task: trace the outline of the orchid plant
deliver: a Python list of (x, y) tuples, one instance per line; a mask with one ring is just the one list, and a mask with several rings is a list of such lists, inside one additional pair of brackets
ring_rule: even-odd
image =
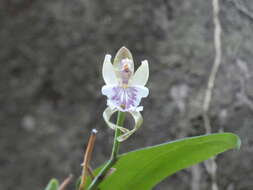
[[(142, 98), (148, 96), (149, 90), (145, 86), (148, 80), (149, 74), (148, 60), (143, 61), (140, 67), (134, 73), (134, 62), (132, 56), (130, 52), (127, 48), (123, 47), (117, 52), (113, 65), (111, 62), (111, 55), (106, 55), (104, 60), (103, 69), (103, 77), (106, 85), (102, 86), (102, 94), (108, 97), (107, 103), (108, 107), (104, 112), (103, 115), (105, 121), (110, 128), (114, 129), (119, 129), (123, 134), (116, 139), (119, 141), (124, 141), (140, 127), (143, 121), (140, 111), (143, 111), (143, 106), (139, 106)], [(123, 112), (127, 112), (131, 114), (134, 119), (135, 123), (134, 128), (131, 130), (115, 124), (109, 121), (111, 117), (116, 111)]]
[[(92, 130), (84, 156), (84, 160), (82, 164), (83, 169), (81, 176), (77, 181), (75, 190), (149, 190), (165, 178), (180, 170), (205, 160), (227, 150), (240, 147), (240, 139), (235, 135), (231, 133), (225, 133), (213, 134), (187, 138), (141, 149), (119, 155), (119, 151), (120, 143), (125, 141), (139, 129), (143, 122), (141, 112), (144, 108), (140, 105), (142, 98), (148, 97), (149, 89), (145, 86), (149, 77), (149, 65), (147, 60), (142, 61), (138, 69), (134, 72), (134, 62), (132, 54), (126, 47), (120, 48), (115, 57), (113, 63), (111, 61), (111, 55), (107, 54), (104, 59), (102, 73), (105, 84), (101, 90), (103, 95), (107, 97), (107, 107), (103, 113), (103, 117), (107, 126), (115, 131), (113, 145), (110, 159), (104, 164), (93, 171), (90, 166), (90, 162), (95, 141), (97, 130)], [(65, 190), (72, 179), (72, 175), (64, 180), (60, 185), (57, 179), (52, 179), (47, 186), (45, 190)], [(134, 126), (130, 129), (124, 126), (125, 114), (128, 113), (134, 118)], [(112, 115), (117, 112), (118, 115), (116, 123), (111, 121)]]

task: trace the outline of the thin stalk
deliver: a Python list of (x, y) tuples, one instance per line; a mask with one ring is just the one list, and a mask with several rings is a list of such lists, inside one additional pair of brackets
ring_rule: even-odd
[(91, 159), (92, 154), (94, 147), (94, 145), (96, 137), (97, 130), (95, 129), (93, 129), (89, 138), (88, 144), (84, 155), (84, 160), (82, 165), (83, 167), (81, 179), (81, 183), (79, 189), (79, 190), (83, 190), (85, 186), (87, 179), (87, 174), (89, 174), (89, 163)]
[[(94, 179), (88, 188), (88, 190), (95, 190), (102, 181), (111, 167), (116, 163), (118, 156), (119, 151), (120, 143), (117, 139), (121, 134), (121, 131), (118, 129), (116, 129), (115, 132), (113, 146), (111, 155), (110, 159), (102, 169), (99, 173)], [(125, 118), (125, 113), (120, 111), (118, 111), (117, 119), (117, 123), (116, 124), (120, 126), (123, 126)]]

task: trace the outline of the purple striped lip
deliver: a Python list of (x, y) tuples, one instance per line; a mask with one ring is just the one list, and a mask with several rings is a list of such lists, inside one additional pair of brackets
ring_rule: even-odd
[(142, 97), (146, 97), (148, 94), (148, 90), (146, 87), (140, 86), (132, 86), (124, 88), (125, 87), (117, 86), (104, 86), (102, 89), (102, 93), (108, 97), (108, 106), (115, 107), (119, 110), (124, 112), (129, 111), (136, 111), (141, 101)]

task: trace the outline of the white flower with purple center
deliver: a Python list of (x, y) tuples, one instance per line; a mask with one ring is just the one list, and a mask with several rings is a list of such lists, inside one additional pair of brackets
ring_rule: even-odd
[(137, 111), (141, 111), (144, 107), (138, 107), (142, 98), (147, 96), (149, 92), (148, 88), (144, 87), (148, 79), (148, 73), (149, 73), (147, 61), (143, 61), (141, 65), (138, 70), (134, 74), (133, 67), (133, 60), (126, 58), (121, 60), (118, 68), (113, 66), (111, 62), (111, 55), (106, 55), (103, 68), (103, 75), (106, 85), (102, 87), (102, 94), (106, 95), (108, 99), (106, 104), (112, 108), (116, 108), (122, 112)]
[[(142, 117), (140, 113), (143, 109), (143, 107), (139, 106), (142, 98), (147, 97), (150, 91), (145, 86), (148, 80), (149, 74), (149, 69), (147, 60), (141, 62), (141, 66), (134, 73), (134, 64), (132, 56), (130, 52), (127, 48), (123, 47), (118, 51), (115, 57), (113, 64), (112, 65), (111, 59), (111, 55), (107, 54), (105, 57), (103, 65), (103, 77), (106, 85), (102, 86), (102, 94), (108, 97), (107, 102), (108, 107), (103, 114), (106, 122), (111, 129), (119, 128), (124, 134), (118, 139), (121, 141), (125, 140), (128, 137), (139, 128), (142, 123)], [(112, 115), (116, 111), (128, 112), (134, 117), (135, 121), (135, 126), (133, 130), (129, 130), (125, 128), (118, 126), (114, 124), (109, 121)]]

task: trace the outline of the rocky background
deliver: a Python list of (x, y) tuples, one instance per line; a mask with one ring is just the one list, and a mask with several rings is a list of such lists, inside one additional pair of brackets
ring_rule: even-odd
[[(124, 45), (132, 51), (137, 64), (144, 59), (149, 59), (151, 72), (149, 82), (150, 96), (143, 101), (144, 108), (144, 124), (140, 130), (122, 145), (122, 152), (183, 137), (204, 134), (202, 111), (203, 97), (214, 58), (212, 2), (200, 0), (130, 0), (126, 1), (120, 0), (0, 0), (0, 7), (0, 169), (0, 190), (42, 190), (52, 176), (62, 180), (70, 173), (79, 176), (81, 168), (82, 155), (91, 129), (96, 127), (99, 131), (94, 154), (93, 167), (103, 163), (109, 156), (111, 148), (113, 132), (105, 126), (101, 115), (106, 106), (105, 99), (99, 90), (104, 83), (101, 74), (102, 63), (105, 53), (115, 54), (118, 48)], [(242, 147), (240, 151), (231, 151), (217, 157), (218, 170), (217, 182), (221, 190), (253, 190), (253, 184), (253, 67), (253, 0), (222, 0), (220, 17), (223, 30), (222, 37), (222, 46), (223, 54), (221, 67), (218, 73), (211, 105), (210, 116), (214, 133), (220, 129), (238, 134), (242, 139)], [(210, 178), (202, 164), (180, 172), (167, 179), (155, 188), (155, 190), (198, 190), (210, 190)]]

